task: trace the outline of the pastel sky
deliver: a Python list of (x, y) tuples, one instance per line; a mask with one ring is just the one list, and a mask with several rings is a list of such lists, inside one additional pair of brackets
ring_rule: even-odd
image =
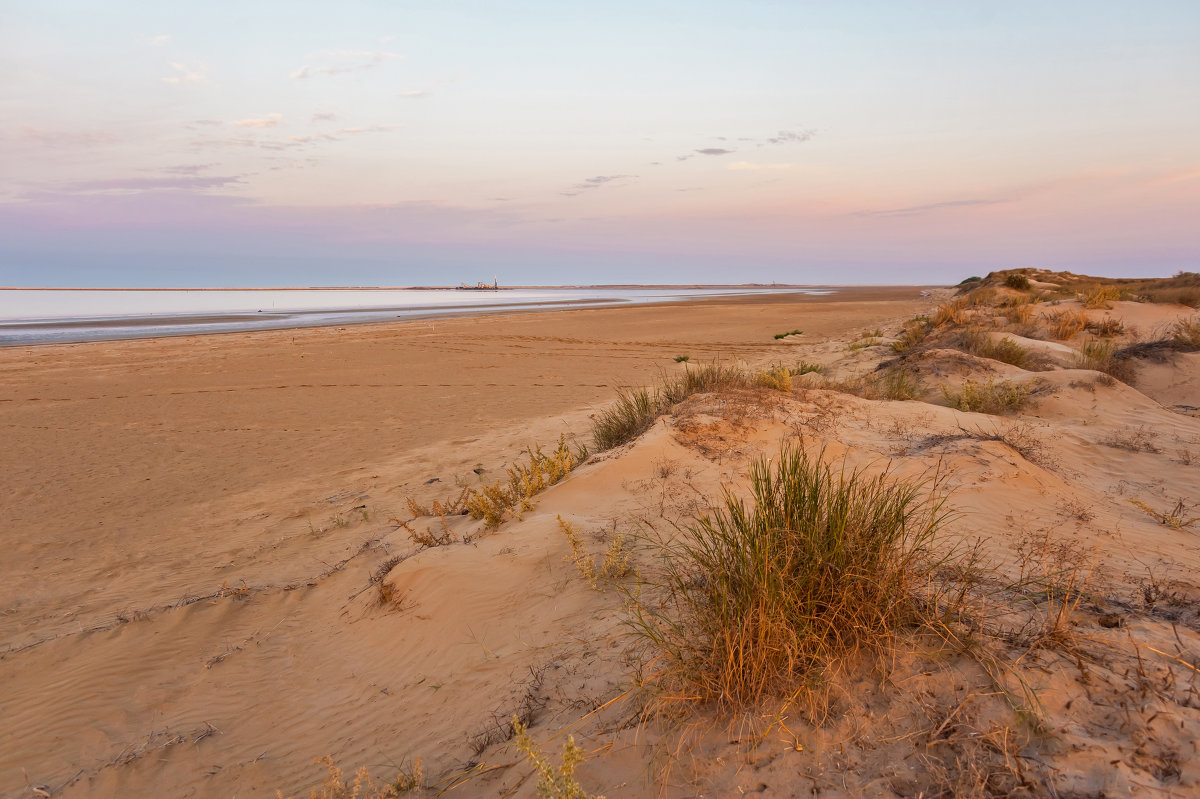
[(1200, 1), (741, 0), (737, 2), (400, 0), (152, 2), (148, 0), (0, 0), (0, 285), (411, 285), (498, 278), (502, 284), (739, 282), (862, 283), (952, 282), (999, 268), (1038, 266), (1095, 274), (1150, 275), (1200, 269)]

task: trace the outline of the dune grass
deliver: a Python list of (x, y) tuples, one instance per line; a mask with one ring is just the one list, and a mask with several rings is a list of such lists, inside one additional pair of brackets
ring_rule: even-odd
[[(897, 479), (886, 471), (873, 476), (847, 465), (827, 463), (823, 450), (813, 453), (785, 444), (776, 459), (762, 459), (751, 466), (749, 503), (727, 491), (722, 508), (697, 520), (680, 539), (662, 545), (662, 571), (644, 586), (633, 606), (632, 630), (656, 653), (650, 684), (664, 703), (711, 703), (730, 711), (770, 697), (791, 698), (811, 692), (829, 666), (854, 652), (882, 650), (897, 631), (923, 623), (927, 609), (917, 595), (936, 566), (929, 547), (946, 514), (944, 497), (925, 482)], [(661, 604), (651, 608), (646, 597), (656, 597)]]
[(774, 340), (779, 340), (784, 339), (791, 336), (802, 335), (803, 331), (797, 329), (795, 330), (787, 331), (782, 333), (778, 333), (774, 335)]
[(989, 380), (982, 383), (968, 379), (956, 390), (943, 385), (943, 394), (949, 406), (961, 411), (982, 413), (996, 415), (1012, 413), (1020, 409), (1027, 402), (1030, 390), (1028, 385), (1004, 381)]

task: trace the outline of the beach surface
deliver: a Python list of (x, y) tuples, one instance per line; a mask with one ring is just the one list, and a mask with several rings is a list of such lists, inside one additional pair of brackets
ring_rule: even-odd
[[(540, 544), (521, 544), (524, 561), (503, 546), (453, 548), (461, 564), (427, 573), (451, 605), (396, 613), (379, 606), (374, 577), (382, 564), (415, 548), (394, 520), (408, 520), (407, 497), (425, 502), (495, 478), (527, 445), (552, 444), (563, 434), (586, 441), (590, 415), (613, 399), (619, 386), (642, 385), (684, 368), (674, 356), (762, 365), (835, 353), (861, 329), (891, 324), (931, 305), (918, 288), (854, 288), (830, 296), (774, 295), (619, 308), (588, 309), (357, 326), (0, 349), (0, 468), (5, 477), (0, 536), (0, 716), (0, 794), (22, 796), (254, 796), (305, 791), (321, 779), (317, 755), (386, 771), (417, 755), (442, 778), (478, 759), (477, 739), (507, 713), (508, 693), (520, 701), (527, 669), (545, 668), (542, 654), (564, 643), (571, 612), (586, 612), (589, 594), (562, 590), (572, 567)], [(775, 333), (804, 331), (777, 341)]]

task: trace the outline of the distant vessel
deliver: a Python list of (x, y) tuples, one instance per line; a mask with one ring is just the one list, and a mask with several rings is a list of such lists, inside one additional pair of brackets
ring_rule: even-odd
[(489, 285), (482, 281), (478, 282), (474, 285), (468, 285), (464, 283), (460, 283), (456, 288), (456, 290), (472, 291), (498, 291), (498, 278), (494, 278), (494, 283)]

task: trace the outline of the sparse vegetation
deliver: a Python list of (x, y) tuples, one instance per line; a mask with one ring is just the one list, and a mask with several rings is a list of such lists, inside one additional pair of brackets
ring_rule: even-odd
[[(310, 799), (396, 799), (405, 795), (420, 795), (423, 791), (423, 778), (420, 759), (415, 759), (410, 766), (402, 770), (392, 782), (381, 785), (374, 782), (366, 766), (360, 767), (352, 779), (345, 779), (342, 772), (334, 763), (331, 757), (327, 756), (316, 760), (327, 768), (328, 774), (323, 784), (309, 793)], [(277, 791), (276, 795), (279, 799), (283, 799), (282, 793)]]
[(1081, 310), (1069, 310), (1058, 312), (1049, 317), (1052, 335), (1056, 340), (1068, 341), (1084, 329), (1088, 321), (1087, 315)]
[(533, 509), (532, 497), (566, 477), (586, 456), (586, 451), (573, 452), (561, 435), (558, 444), (548, 456), (539, 446), (525, 450), (528, 461), (525, 465), (518, 462), (506, 468), (506, 478), (482, 489), (471, 489), (464, 506), (474, 519), (482, 519), (487, 527), (495, 529), (507, 519)]
[(1028, 385), (1004, 381), (989, 380), (983, 383), (967, 379), (957, 391), (943, 385), (943, 393), (948, 405), (960, 411), (984, 413), (993, 415), (1011, 413), (1020, 409), (1028, 400), (1030, 389)]
[(1190, 516), (1184, 501), (1180, 499), (1171, 510), (1161, 512), (1154, 509), (1147, 504), (1137, 499), (1130, 499), (1126, 501), (1142, 510), (1162, 525), (1178, 530), (1186, 529), (1200, 520), (1200, 516)]
[(690, 355), (676, 355), (673, 360), (677, 363), (687, 363), (690, 359)]
[(1031, 286), (1030, 282), (1027, 276), (1019, 273), (1009, 273), (1004, 280), (1004, 285), (1009, 288), (1022, 291), (1028, 291)]
[(588, 794), (574, 777), (575, 770), (584, 760), (584, 753), (575, 743), (573, 736), (569, 736), (564, 746), (561, 764), (556, 768), (552, 767), (537, 744), (529, 734), (527, 728), (518, 718), (514, 717), (512, 724), (517, 745), (533, 766), (538, 779), (536, 788), (538, 799), (604, 799), (604, 796), (596, 796)]
[(592, 433), (594, 445), (600, 451), (610, 449), (631, 440), (647, 430), (654, 422), (659, 412), (660, 398), (649, 389), (640, 388), (636, 389), (620, 389), (614, 403), (593, 418)]
[(774, 334), (774, 339), (779, 340), (784, 339), (791, 336), (795, 336), (802, 335), (803, 331), (798, 329), (780, 333)]
[(800, 360), (796, 366), (789, 369), (791, 376), (799, 376), (811, 373), (821, 373), (824, 369), (823, 365), (816, 363), (812, 363)]
[(573, 524), (563, 520), (560, 514), (556, 518), (560, 529), (566, 537), (571, 548), (570, 560), (593, 590), (602, 590), (602, 582), (618, 579), (629, 575), (631, 570), (630, 561), (633, 552), (626, 544), (623, 535), (615, 533), (598, 567), (593, 556), (587, 551), (583, 541)]
[(1124, 292), (1116, 286), (1110, 285), (1101, 285), (1094, 288), (1082, 295), (1082, 301), (1086, 309), (1110, 309), (1112, 301), (1120, 300)]
[(792, 388), (791, 373), (789, 369), (785, 367), (776, 366), (756, 373), (754, 380), (756, 385), (770, 389), (785, 392), (790, 392)]
[(879, 390), (883, 398), (890, 400), (912, 400), (917, 398), (919, 394), (919, 382), (915, 374), (903, 367), (894, 367), (885, 371), (879, 381)]
[[(945, 514), (943, 497), (927, 485), (826, 463), (823, 451), (814, 454), (786, 445), (775, 461), (763, 459), (751, 466), (750, 504), (727, 492), (722, 510), (700, 518), (678, 542), (663, 545), (663, 572), (644, 589), (634, 608), (633, 629), (657, 654), (652, 683), (664, 703), (712, 702), (727, 710), (773, 696), (785, 697), (812, 690), (830, 664), (852, 652), (881, 650), (897, 630), (921, 623), (926, 610), (915, 594), (933, 569), (929, 546)], [(661, 606), (648, 607), (649, 595), (657, 598)]]
[(1156, 435), (1149, 427), (1141, 426), (1135, 429), (1129, 427), (1114, 432), (1099, 442), (1104, 445), (1134, 452), (1159, 453), (1160, 449), (1155, 442)]
[(1117, 349), (1113, 341), (1089, 340), (1083, 344), (1076, 359), (1079, 368), (1102, 372), (1126, 383), (1132, 383), (1134, 378), (1134, 369), (1129, 359), (1120, 357)]

